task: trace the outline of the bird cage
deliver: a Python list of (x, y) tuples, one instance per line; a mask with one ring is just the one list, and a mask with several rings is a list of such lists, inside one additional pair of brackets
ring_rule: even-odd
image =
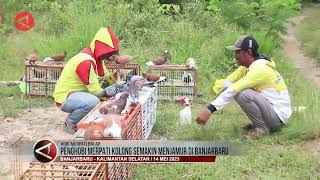
[(131, 174), (133, 173), (133, 169), (136, 165), (132, 163), (108, 163), (108, 179), (112, 180), (117, 179), (130, 179)]
[(123, 76), (120, 76), (121, 80), (125, 80), (126, 76), (131, 75), (129, 76), (135, 75), (139, 75), (140, 73), (140, 65), (136, 64), (112, 64), (108, 63), (110, 64), (105, 64), (106, 68), (112, 73), (116, 73), (117, 72)]
[[(121, 139), (126, 140), (136, 140), (147, 139), (155, 123), (156, 119), (157, 95), (156, 88), (147, 87), (143, 87), (139, 93), (139, 102), (136, 107), (132, 109), (130, 113), (126, 116), (124, 120), (120, 120), (123, 124), (121, 126), (122, 128)], [(108, 179), (129, 179), (132, 173), (132, 169), (134, 168), (134, 164), (130, 163), (108, 163)], [(78, 123), (78, 130), (73, 137), (76, 139), (84, 139), (84, 133), (85, 129), (84, 128), (89, 121), (92, 120), (91, 115), (97, 115), (100, 108), (104, 106), (108, 102), (102, 102), (94, 108), (91, 112)]]
[[(133, 140), (142, 139), (148, 139), (149, 136), (156, 121), (157, 101), (157, 87), (143, 87), (139, 93), (139, 102), (138, 106), (134, 108), (130, 114), (125, 117), (121, 122), (124, 122), (121, 126), (122, 130), (122, 134), (121, 139), (125, 139), (125, 140), (129, 139)], [(96, 106), (93, 110), (78, 123), (78, 128), (79, 130), (75, 133), (74, 137), (78, 139), (84, 139), (84, 135), (85, 127), (87, 127), (91, 121), (100, 116), (99, 109), (109, 102), (102, 102)]]
[(148, 139), (149, 136), (156, 121), (157, 101), (157, 89), (156, 87), (152, 88), (148, 87), (143, 87), (140, 92), (139, 97), (141, 97), (141, 101), (142, 107), (141, 109), (142, 113), (142, 123), (143, 123), (142, 127), (143, 139)]
[(85, 180), (103, 180), (107, 179), (107, 175), (108, 171), (106, 163), (70, 163), (72, 162), (64, 163), (60, 162), (46, 163), (48, 164), (37, 162), (31, 162), (28, 168), (20, 178), (22, 180), (35, 180), (39, 179), (40, 180), (44, 179), (57, 180), (55, 179), (68, 180), (78, 179)]
[(26, 64), (25, 66), (26, 78), (27, 90), (27, 94), (31, 96), (40, 96), (47, 97), (51, 98), (53, 94), (55, 87), (56, 83), (60, 76), (64, 67), (65, 63), (60, 62), (62, 63), (49, 64), (41, 62), (42, 63), (32, 64)]
[[(129, 114), (119, 115), (122, 118), (120, 122), (122, 123), (120, 125), (121, 129), (121, 138), (119, 139), (130, 140), (138, 140), (142, 138), (142, 122), (141, 109), (141, 105), (139, 102), (136, 107), (132, 108), (131, 109)], [(104, 102), (101, 102), (82, 119), (77, 125), (77, 132), (73, 135), (75, 139), (84, 139), (85, 132), (87, 127), (90, 126), (90, 122), (94, 121), (97, 117), (102, 117), (98, 110), (109, 103), (106, 101), (102, 101)], [(118, 139), (120, 138), (115, 138)]]
[(12, 152), (13, 154), (14, 159), (10, 159), (12, 160), (11, 165), (11, 167), (13, 171), (14, 176), (14, 180), (18, 180), (21, 175), (23, 172), (22, 164), (22, 160), (20, 156), (22, 151), (22, 136), (19, 136), (10, 146), (11, 150), (8, 149), (8, 152)]
[[(134, 107), (131, 111), (131, 113), (124, 117), (126, 119), (121, 120), (121, 139), (128, 140), (141, 140), (142, 138), (142, 124), (141, 105), (139, 102), (136, 107)], [(134, 164), (130, 163), (107, 163), (108, 169), (108, 179), (128, 179), (131, 175)], [(74, 134), (74, 138), (77, 139), (84, 139), (85, 128), (84, 128), (90, 119), (90, 115), (93, 115), (99, 112), (99, 109), (104, 106), (107, 102), (102, 102), (96, 106), (92, 111), (77, 124), (78, 131)]]
[(179, 100), (181, 96), (189, 97), (190, 100), (196, 101), (197, 96), (198, 92), (198, 70), (196, 69), (189, 69), (184, 65), (153, 65), (148, 67), (148, 73), (157, 74), (161, 75), (166, 77), (166, 81), (158, 83), (158, 99), (161, 100), (168, 100), (172, 101)]

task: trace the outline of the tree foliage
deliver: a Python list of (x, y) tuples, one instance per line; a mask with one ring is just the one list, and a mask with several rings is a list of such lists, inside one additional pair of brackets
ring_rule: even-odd
[(300, 8), (300, 4), (295, 0), (257, 0), (253, 1), (243, 0), (207, 0), (208, 4), (207, 6), (208, 10), (216, 14), (221, 14), (225, 17), (228, 22), (237, 24), (245, 29), (254, 29), (256, 30), (262, 27), (266, 28), (266, 35), (273, 35), (284, 30), (282, 26), (283, 21), (297, 12)]

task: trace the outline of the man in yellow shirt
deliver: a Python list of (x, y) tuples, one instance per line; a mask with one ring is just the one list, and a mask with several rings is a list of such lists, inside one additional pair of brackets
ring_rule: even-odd
[(100, 102), (99, 97), (111, 96), (115, 95), (116, 91), (115, 87), (110, 86), (105, 89), (101, 88), (97, 77), (102, 77), (105, 75), (105, 71), (103, 63), (103, 60), (113, 60), (114, 55), (118, 54), (119, 48), (119, 43), (118, 39), (113, 32), (111, 28), (101, 28), (96, 34), (90, 45), (82, 50), (68, 61), (63, 70), (56, 85), (53, 96), (57, 105), (62, 111), (70, 113), (68, 116), (64, 125), (66, 131), (73, 134), (76, 130), (76, 124)]
[(215, 83), (213, 89), (219, 96), (205, 108), (200, 111), (196, 120), (200, 124), (206, 124), (209, 118), (212, 113), (221, 109), (234, 98), (251, 121), (252, 123), (245, 127), (249, 130), (247, 138), (253, 139), (280, 130), (281, 126), (287, 123), (292, 113), (290, 97), (285, 83), (281, 75), (277, 72), (276, 67), (274, 62), (266, 57), (258, 54), (258, 43), (253, 37), (246, 35), (238, 38), (234, 45), (225, 47), (229, 50), (234, 51), (234, 56), (240, 66), (239, 68), (224, 79), (218, 80)]

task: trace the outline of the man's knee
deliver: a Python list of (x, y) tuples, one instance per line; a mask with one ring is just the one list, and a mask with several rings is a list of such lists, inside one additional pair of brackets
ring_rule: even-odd
[(253, 94), (256, 93), (254, 90), (250, 89), (246, 89), (240, 92), (236, 95), (235, 94), (235, 99), (238, 103), (241, 102), (247, 102), (251, 100), (252, 100)]
[(91, 96), (89, 97), (91, 98), (88, 98), (86, 106), (88, 109), (89, 110), (93, 109), (100, 101), (101, 100), (97, 97), (93, 95)]

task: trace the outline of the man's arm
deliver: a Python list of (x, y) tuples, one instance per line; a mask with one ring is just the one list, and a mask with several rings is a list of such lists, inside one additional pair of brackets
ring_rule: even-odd
[(247, 68), (243, 66), (240, 66), (239, 68), (234, 71), (234, 72), (229, 75), (224, 79), (222, 79), (216, 80), (214, 86), (212, 87), (213, 91), (217, 94), (219, 94), (227, 88), (231, 86), (232, 84), (240, 79), (245, 76), (246, 72), (247, 72)]
[(247, 68), (243, 66), (241, 66), (238, 68), (232, 73), (226, 77), (226, 80), (231, 82), (232, 83), (236, 82), (237, 81), (246, 75), (247, 71)]
[(211, 112), (222, 109), (224, 106), (230, 102), (233, 96), (245, 89), (252, 88), (257, 85), (262, 84), (267, 82), (269, 77), (265, 72), (266, 69), (266, 65), (260, 65), (260, 64), (252, 67), (245, 76), (233, 84), (219, 95), (208, 107), (209, 111), (214, 110)]

